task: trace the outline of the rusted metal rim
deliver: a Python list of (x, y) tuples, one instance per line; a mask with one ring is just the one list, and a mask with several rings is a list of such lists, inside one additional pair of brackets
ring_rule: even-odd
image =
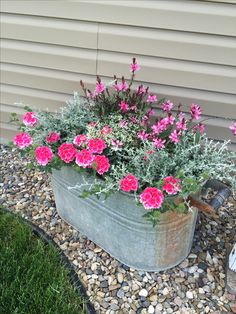
[[(51, 236), (50, 236), (42, 229), (30, 221), (20, 216), (24, 221), (28, 225), (31, 227), (32, 231), (35, 235), (39, 237), (47, 244), (51, 245), (56, 248), (56, 249), (59, 253), (60, 258), (62, 265), (66, 267), (69, 271), (68, 275), (71, 283), (75, 286), (76, 289), (79, 293), (83, 300), (85, 300), (84, 307), (87, 314), (95, 314), (97, 313), (94, 308), (92, 304), (89, 300), (84, 286), (81, 282), (78, 276), (70, 262), (68, 258)], [(13, 215), (15, 214), (10, 210), (5, 208), (4, 208), (3, 209), (4, 211)]]

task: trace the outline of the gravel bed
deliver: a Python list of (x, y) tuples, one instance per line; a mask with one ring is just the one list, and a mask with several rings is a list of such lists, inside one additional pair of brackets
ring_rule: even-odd
[(16, 150), (1, 145), (0, 162), (1, 167), (0, 190), (1, 195), (0, 204), (30, 220), (50, 234), (69, 258), (84, 285), (97, 313), (113, 314), (117, 313), (126, 314), (147, 313), (166, 314), (170, 313), (183, 314), (195, 314), (212, 313), (217, 314), (236, 313), (236, 298), (225, 290), (225, 270), (226, 248), (228, 244), (232, 244), (235, 240), (236, 224), (236, 203), (232, 198), (219, 212), (219, 219), (213, 220), (200, 213), (199, 217), (192, 250), (189, 256), (179, 266), (167, 271), (158, 273), (137, 271), (122, 264), (115, 259), (62, 220), (57, 214), (49, 175), (27, 168), (27, 160), (20, 157)]

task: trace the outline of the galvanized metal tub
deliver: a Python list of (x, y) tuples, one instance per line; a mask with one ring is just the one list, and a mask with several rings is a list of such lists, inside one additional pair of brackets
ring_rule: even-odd
[[(160, 222), (154, 227), (142, 217), (145, 212), (144, 208), (137, 206), (133, 196), (125, 193), (118, 192), (114, 194), (105, 201), (99, 200), (94, 196), (84, 199), (80, 197), (81, 191), (67, 188), (83, 182), (83, 176), (70, 167), (64, 167), (60, 170), (54, 170), (52, 176), (52, 182), (56, 205), (59, 215), (68, 223), (110, 254), (112, 256), (124, 264), (136, 269), (146, 271), (161, 271), (176, 266), (187, 257), (191, 249), (197, 216), (197, 208), (187, 214), (179, 214), (172, 212), (167, 212), (161, 215)], [(87, 181), (92, 179), (86, 176)]]

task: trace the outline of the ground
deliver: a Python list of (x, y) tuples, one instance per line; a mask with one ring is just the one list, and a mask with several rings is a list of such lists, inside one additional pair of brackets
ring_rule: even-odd
[(179, 266), (160, 273), (142, 272), (130, 268), (120, 263), (77, 231), (61, 220), (57, 214), (49, 175), (27, 168), (27, 160), (19, 156), (16, 150), (12, 152), (7, 146), (2, 146), (0, 155), (1, 171), (1, 201), (2, 205), (20, 214), (27, 219), (31, 220), (50, 234), (69, 258), (87, 290), (89, 297), (98, 313), (112, 314), (116, 313), (125, 314), (148, 313), (165, 314), (169, 313), (184, 314), (199, 314), (210, 313), (217, 314), (236, 313), (236, 298), (225, 290), (225, 271), (226, 249), (227, 245), (233, 245), (235, 240), (236, 220), (236, 203), (232, 198), (219, 212), (219, 218), (214, 220), (200, 213), (195, 233), (193, 246), (190, 255)]

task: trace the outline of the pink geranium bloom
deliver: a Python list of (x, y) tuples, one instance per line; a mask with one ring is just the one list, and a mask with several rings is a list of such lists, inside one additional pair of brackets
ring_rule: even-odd
[(149, 95), (147, 99), (148, 104), (149, 103), (153, 103), (157, 101), (157, 96), (155, 95)]
[(120, 110), (124, 113), (128, 111), (129, 110), (129, 106), (125, 101), (121, 101), (120, 105), (119, 103)]
[(137, 137), (142, 140), (146, 140), (148, 138), (148, 134), (144, 131), (140, 131), (139, 133), (138, 131)]
[(17, 146), (21, 149), (23, 149), (31, 145), (33, 141), (32, 140), (31, 136), (27, 133), (23, 133), (25, 132), (21, 133), (20, 133), (15, 136), (13, 141), (16, 146)]
[(73, 145), (74, 144), (67, 143), (63, 143), (58, 149), (58, 155), (65, 163), (69, 163), (73, 161), (76, 155), (77, 150), (75, 148)]
[(96, 86), (95, 91), (97, 95), (102, 93), (105, 89), (105, 84), (101, 81), (97, 83)]
[(75, 136), (75, 137), (73, 141), (73, 144), (79, 147), (80, 147), (84, 144), (87, 144), (88, 140), (86, 134), (82, 134)]
[(180, 133), (178, 133), (175, 129), (170, 135), (169, 137), (172, 142), (177, 143), (180, 141), (180, 137), (179, 139)]
[(143, 205), (145, 209), (155, 209), (160, 208), (164, 200), (164, 196), (162, 192), (158, 189), (154, 187), (148, 187), (141, 193), (140, 197), (140, 201)]
[(153, 142), (154, 146), (158, 149), (162, 149), (165, 148), (165, 144), (166, 140), (162, 140), (161, 138), (156, 138), (158, 139), (154, 139)]
[(89, 140), (88, 145), (88, 149), (93, 153), (101, 154), (103, 151), (107, 146), (104, 141), (104, 140), (98, 138), (94, 138), (94, 139)]
[(231, 130), (234, 136), (235, 135), (236, 137), (236, 122), (234, 122), (230, 127)]
[(95, 165), (97, 172), (101, 175), (108, 171), (109, 171), (110, 165), (109, 160), (106, 156), (102, 155), (97, 155), (96, 157), (95, 155), (93, 162)]
[(84, 149), (80, 151), (76, 154), (76, 164), (84, 168), (89, 167), (91, 166), (94, 159), (94, 156), (91, 151)]
[(164, 178), (164, 182), (163, 191), (167, 192), (167, 194), (172, 195), (174, 195), (181, 190), (180, 184), (181, 180), (172, 176), (167, 176), (169, 177)]
[(119, 84), (115, 84), (114, 87), (117, 91), (125, 91), (129, 88), (128, 84), (124, 81)]
[(138, 187), (138, 180), (134, 175), (130, 174), (126, 175), (128, 176), (123, 177), (120, 183), (120, 186), (121, 190), (126, 191), (124, 192), (137, 191)]
[(133, 60), (135, 61), (131, 64), (130, 65), (130, 71), (133, 72), (139, 71), (141, 68), (139, 64), (138, 64), (136, 60)]
[(200, 120), (201, 112), (202, 114), (200, 106), (197, 104), (193, 104), (191, 105), (191, 109), (190, 111), (192, 119), (198, 120), (199, 118)]
[(52, 159), (53, 158), (53, 154), (52, 149), (46, 146), (40, 146), (36, 148), (35, 153), (37, 162), (42, 166), (46, 166)]
[(171, 111), (174, 105), (173, 104), (170, 100), (165, 101), (162, 105), (163, 112), (164, 111), (168, 112)]
[(37, 124), (38, 120), (38, 118), (37, 118), (35, 113), (33, 112), (27, 112), (23, 117), (23, 123), (27, 126), (33, 127)]
[(46, 138), (47, 143), (51, 143), (50, 144), (57, 142), (59, 139), (60, 141), (60, 134), (54, 132), (50, 132), (46, 137)]

